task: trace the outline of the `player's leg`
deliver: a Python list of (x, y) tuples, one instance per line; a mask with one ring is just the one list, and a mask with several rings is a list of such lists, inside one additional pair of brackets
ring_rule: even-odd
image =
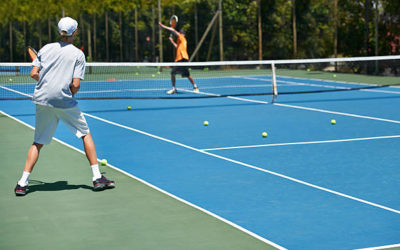
[(31, 146), (28, 151), (27, 158), (25, 164), (24, 172), (26, 172), (31, 173), (39, 157), (39, 155), (40, 151), (43, 146), (43, 144), (41, 144), (34, 142)]
[(177, 67), (173, 67), (172, 71), (171, 72), (171, 77), (172, 89), (171, 89), (166, 92), (168, 94), (173, 94), (177, 93), (176, 86), (175, 88), (176, 80), (176, 75)]
[(190, 75), (189, 74), (188, 78), (191, 83), (192, 83), (194, 91), (197, 92), (199, 92), (199, 90), (195, 82), (194, 81), (192, 76)]
[(106, 188), (111, 188), (115, 186), (115, 182), (108, 179), (101, 174), (97, 161), (97, 155), (95, 147), (88, 125), (84, 116), (80, 110), (77, 105), (76, 107), (62, 110), (59, 113), (60, 118), (65, 124), (78, 138), (82, 138), (86, 156), (90, 164), (92, 170), (93, 176), (93, 183), (95, 191), (102, 190)]
[(189, 71), (187, 67), (183, 67), (182, 70), (181, 75), (182, 73), (182, 77), (187, 77), (189, 81), (190, 81), (193, 86), (194, 93), (195, 92), (199, 92), (199, 90), (195, 82), (194, 81), (192, 76), (191, 76)]
[(39, 157), (40, 151), (44, 144), (49, 144), (55, 132), (58, 125), (58, 119), (54, 112), (54, 108), (44, 106), (36, 105), (35, 126), (35, 131), (34, 142), (29, 149), (27, 156), (23, 173), (14, 190), (16, 195), (22, 196), (26, 194), (29, 181), (29, 177)]
[(97, 164), (97, 155), (94, 143), (92, 138), (90, 132), (86, 135), (82, 136), (83, 143), (86, 156), (91, 166)]

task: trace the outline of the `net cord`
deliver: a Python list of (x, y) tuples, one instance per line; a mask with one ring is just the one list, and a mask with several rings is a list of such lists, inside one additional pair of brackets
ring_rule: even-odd
[[(152, 67), (157, 66), (163, 67), (182, 66), (224, 66), (235, 66), (258, 65), (269, 65), (276, 64), (274, 65), (287, 64), (301, 64), (314, 63), (337, 62), (367, 61), (392, 60), (400, 60), (400, 55), (394, 55), (392, 56), (381, 56), (359, 57), (332, 58), (303, 59), (273, 60), (264, 60), (242, 61), (221, 61), (199, 62), (184, 62), (186, 63), (167, 62), (163, 63), (151, 62), (144, 63), (140, 62), (125, 62), (121, 63), (93, 62), (86, 63), (86, 66), (118, 67), (127, 66), (127, 67), (134, 66)], [(0, 63), (0, 66), (6, 67), (25, 66), (31, 66), (31, 63)]]

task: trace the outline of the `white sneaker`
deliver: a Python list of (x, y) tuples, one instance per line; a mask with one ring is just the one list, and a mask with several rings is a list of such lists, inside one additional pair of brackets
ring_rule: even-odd
[(173, 89), (168, 90), (166, 93), (170, 95), (170, 94), (174, 94), (178, 92), (177, 91), (176, 88), (171, 88)]
[(198, 93), (199, 93), (199, 88), (197, 87), (193, 89), (193, 92)]

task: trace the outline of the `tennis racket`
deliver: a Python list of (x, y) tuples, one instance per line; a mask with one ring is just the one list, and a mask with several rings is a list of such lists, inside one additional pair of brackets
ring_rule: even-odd
[(34, 61), (36, 59), (37, 55), (37, 53), (35, 49), (29, 46), (27, 48), (27, 52), (32, 61)]
[[(178, 21), (178, 17), (176, 15), (172, 15), (170, 19), (170, 23), (169, 21), (170, 27), (175, 29), (177, 25)], [(172, 34), (171, 32), (170, 37), (172, 37), (173, 33)]]

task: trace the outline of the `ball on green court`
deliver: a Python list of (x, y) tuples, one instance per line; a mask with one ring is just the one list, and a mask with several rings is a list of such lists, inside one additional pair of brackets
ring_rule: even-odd
[(136, 75), (139, 75), (138, 71), (137, 73), (136, 71)]
[(332, 125), (335, 125), (336, 124), (336, 120), (334, 119), (332, 119), (331, 122)]
[(10, 82), (14, 80), (12, 79), (11, 77), (9, 80)]
[(155, 76), (155, 74), (152, 74), (153, 79)]
[(131, 110), (131, 106), (127, 106), (127, 110)]
[(336, 78), (336, 74), (333, 74), (333, 77)]
[(309, 68), (307, 68), (307, 72), (310, 72), (312, 70)]
[(105, 166), (106, 164), (107, 166), (107, 160), (105, 159), (103, 159), (100, 161), (101, 165)]
[(268, 136), (267, 132), (262, 132), (262, 137), (264, 138)]
[(160, 70), (159, 72), (158, 70), (157, 74), (161, 74)]
[(209, 124), (209, 122), (207, 121), (205, 121), (203, 122), (204, 126), (208, 126)]

